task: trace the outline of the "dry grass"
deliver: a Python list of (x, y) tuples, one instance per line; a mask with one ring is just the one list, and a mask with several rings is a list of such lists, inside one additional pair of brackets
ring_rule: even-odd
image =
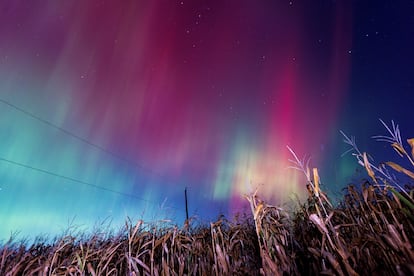
[[(414, 275), (414, 186), (400, 184), (385, 166), (414, 179), (414, 173), (395, 163), (389, 162), (376, 167), (367, 154), (359, 151), (354, 138), (344, 135), (345, 142), (350, 145), (359, 164), (365, 168), (370, 179), (360, 186), (352, 185), (347, 186), (344, 197), (338, 206), (334, 207), (322, 189), (317, 168), (310, 170), (306, 160), (299, 160), (293, 151), (293, 167), (302, 171), (305, 175), (309, 194), (306, 202), (299, 205), (296, 211), (290, 213), (279, 207), (270, 205), (260, 199), (256, 193), (247, 197), (251, 207), (251, 215), (229, 221), (222, 217), (209, 225), (191, 226), (188, 221), (183, 228), (171, 226), (156, 227), (140, 221), (134, 222), (128, 220), (120, 233), (112, 236), (97, 234), (81, 238), (68, 235), (48, 244), (40, 240), (31, 246), (11, 240), (0, 247), (0, 275)], [(414, 168), (414, 139), (407, 139), (410, 151), (404, 148), (397, 126), (393, 123), (391, 129), (384, 123), (391, 136), (379, 136), (375, 138), (387, 141), (398, 154), (407, 158)]]

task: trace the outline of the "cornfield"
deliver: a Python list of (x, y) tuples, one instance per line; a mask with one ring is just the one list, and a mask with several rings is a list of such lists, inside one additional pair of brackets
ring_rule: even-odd
[[(360, 185), (348, 185), (340, 203), (334, 207), (322, 189), (318, 169), (312, 169), (290, 149), (294, 157), (293, 167), (302, 171), (306, 177), (308, 193), (307, 201), (303, 203), (293, 212), (289, 212), (280, 207), (271, 205), (261, 200), (256, 193), (246, 196), (251, 206), (251, 214), (231, 220), (221, 217), (208, 225), (193, 227), (189, 221), (181, 228), (174, 226), (157, 227), (140, 221), (134, 222), (127, 220), (123, 230), (116, 235), (101, 235), (97, 233), (83, 238), (67, 235), (50, 243), (39, 241), (29, 246), (11, 239), (0, 248), (0, 275), (414, 275), (414, 185), (400, 185), (389, 169), (414, 179), (414, 173), (391, 161), (375, 167), (367, 153), (359, 151), (354, 138), (343, 134), (359, 164), (365, 168), (369, 178)], [(406, 140), (412, 151), (406, 151), (402, 142), (398, 127), (392, 123), (392, 129), (383, 122), (391, 136), (377, 136), (376, 138), (390, 143), (400, 156), (405, 157), (414, 167), (414, 139)]]

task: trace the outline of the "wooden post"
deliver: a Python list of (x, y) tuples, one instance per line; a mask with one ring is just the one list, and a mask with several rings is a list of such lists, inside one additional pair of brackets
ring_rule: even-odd
[(186, 221), (188, 222), (189, 217), (188, 216), (188, 207), (187, 192), (187, 186), (185, 189), (185, 202), (186, 216)]

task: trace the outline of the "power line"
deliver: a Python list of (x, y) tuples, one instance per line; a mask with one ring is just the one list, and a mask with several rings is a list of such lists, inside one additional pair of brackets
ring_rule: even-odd
[(70, 131), (59, 126), (32, 113), (5, 100), (0, 98), (0, 102), (20, 112), (41, 122), (45, 124), (50, 127), (54, 128), (78, 140), (110, 155), (129, 164), (139, 168), (144, 171), (148, 173), (156, 176), (160, 178), (165, 179), (163, 175), (135, 162), (128, 159), (116, 153), (105, 148), (90, 141)]
[[(161, 174), (142, 165), (128, 159), (112, 151), (107, 149), (84, 138), (72, 132), (34, 114), (6, 100), (0, 98), (0, 102), (38, 121), (43, 123), (49, 127), (55, 128), (63, 133), (76, 139), (107, 154), (120, 160), (142, 170), (149, 174), (153, 175), (159, 178), (171, 183), (171, 181)], [(45, 170), (36, 168), (23, 164), (2, 158), (0, 160), (31, 169), (51, 175), (72, 181), (86, 185), (94, 187), (98, 189), (104, 190), (126, 196), (146, 201), (152, 203), (145, 199), (133, 195), (120, 192), (89, 183), (76, 179), (69, 177), (64, 176)], [(177, 210), (179, 209), (175, 207), (170, 207)]]
[[(11, 164), (29, 169), (46, 174), (56, 177), (64, 179), (70, 181), (85, 185), (98, 189), (108, 192), (114, 193), (122, 196), (129, 197), (143, 201), (153, 204), (156, 202), (154, 202), (146, 199), (135, 195), (121, 192), (94, 184), (74, 178), (66, 176), (53, 172), (35, 167), (25, 164), (0, 157), (0, 161), (3, 161), (8, 163)], [(178, 209), (174, 207), (170, 208), (176, 209)]]

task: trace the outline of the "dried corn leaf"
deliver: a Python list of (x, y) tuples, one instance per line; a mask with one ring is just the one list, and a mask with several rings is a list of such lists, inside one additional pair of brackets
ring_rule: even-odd
[[(413, 210), (414, 210), (414, 206), (413, 202), (411, 202), (405, 197), (398, 192), (394, 189), (391, 187), (390, 186), (390, 190), (394, 196), (395, 196), (404, 203), (410, 208)], [(412, 217), (410, 212), (408, 215), (411, 217)]]
[(334, 255), (327, 251), (324, 251), (322, 252), (323, 256), (327, 258), (332, 267), (338, 275), (345, 275), (339, 263), (334, 256)]
[(92, 263), (88, 263), (87, 266), (87, 268), (89, 272), (92, 276), (96, 276), (96, 273), (91, 264)]
[(322, 234), (328, 234), (328, 231), (325, 224), (322, 219), (319, 218), (318, 215), (314, 214), (311, 214), (309, 217), (310, 220), (315, 224)]
[(254, 212), (254, 219), (256, 220), (260, 212), (263, 208), (264, 207), (262, 203), (259, 203), (259, 204), (256, 208)]
[(386, 242), (393, 250), (398, 251), (399, 251), (399, 248), (396, 243), (394, 239), (393, 241), (393, 238), (389, 235), (384, 234), (383, 236), (382, 234), (382, 236)]
[(376, 184), (377, 182), (377, 181), (375, 177), (374, 171), (372, 169), (367, 157), (367, 155), (364, 151), (363, 156), (364, 166), (368, 174), (373, 180)]
[(149, 267), (142, 261), (138, 258), (131, 257), (132, 261), (133, 260), (143, 268), (144, 270), (145, 271), (149, 273), (151, 273), (151, 271)]
[(413, 159), (414, 157), (414, 138), (410, 138), (412, 139), (407, 139), (407, 143), (411, 146), (411, 155)]
[(403, 173), (410, 177), (414, 179), (414, 173), (408, 170), (393, 162), (389, 161), (390, 162), (386, 162), (387, 165), (391, 167), (395, 170), (399, 172)]
[(307, 248), (310, 253), (312, 253), (315, 258), (319, 258), (321, 257), (321, 253), (319, 249), (309, 247)]
[(369, 194), (368, 188), (364, 186), (362, 189), (362, 193), (363, 197), (365, 203), (368, 203), (368, 192)]
[(224, 254), (222, 250), (218, 244), (216, 244), (216, 248), (217, 258), (219, 262), (219, 264), (221, 268), (222, 269), (224, 274), (227, 275), (229, 273), (229, 269), (227, 263), (227, 261)]
[(398, 193), (394, 190), (391, 190), (391, 193), (393, 197), (399, 208), (403, 208), (403, 207), (399, 198), (400, 197), (395, 194)]
[(267, 251), (262, 250), (263, 262), (264, 270), (266, 273), (266, 275), (276, 275), (274, 276), (281, 275), (281, 274), (279, 271), (277, 264), (270, 258)]
[(395, 142), (391, 144), (391, 145), (396, 152), (402, 157), (406, 154), (407, 154), (405, 150), (401, 144)]
[(393, 239), (397, 244), (398, 247), (404, 247), (402, 239), (396, 228), (393, 224), (388, 224), (387, 227), (390, 234)]
[(316, 196), (319, 197), (319, 177), (317, 168), (313, 168), (314, 185), (314, 191)]

